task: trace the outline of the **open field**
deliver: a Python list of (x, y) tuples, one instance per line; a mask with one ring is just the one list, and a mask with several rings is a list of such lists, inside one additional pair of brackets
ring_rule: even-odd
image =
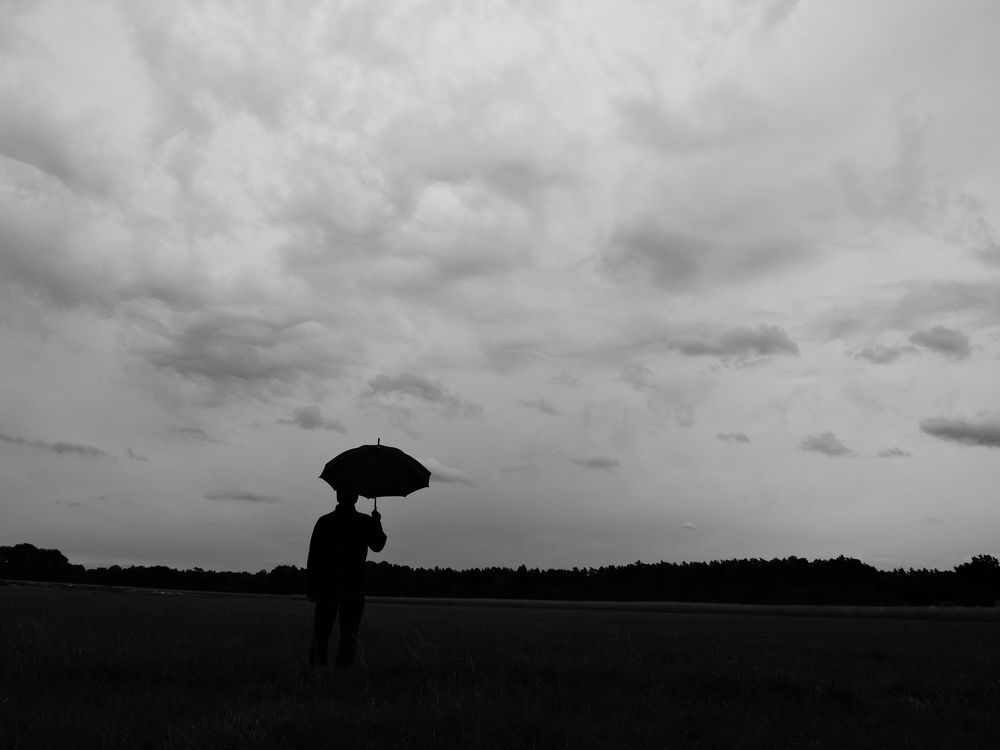
[(302, 598), (155, 594), (99, 589), (0, 585), (0, 747), (258, 748), (287, 747), (672, 747), (717, 748), (841, 747), (1000, 748), (1000, 624), (992, 611), (978, 611), (989, 620), (951, 619), (940, 609), (929, 618), (818, 616), (820, 609), (761, 614), (724, 610), (549, 607), (369, 602), (362, 630), (362, 661), (350, 672), (313, 673), (304, 665), (312, 607)]

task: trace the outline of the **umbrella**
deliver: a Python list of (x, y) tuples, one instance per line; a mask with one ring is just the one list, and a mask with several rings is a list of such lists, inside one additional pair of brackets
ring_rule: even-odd
[(428, 486), (431, 472), (418, 461), (398, 448), (382, 446), (379, 439), (377, 445), (362, 445), (339, 454), (325, 465), (320, 477), (336, 490), (356, 491), (360, 496), (375, 499), (384, 496), (405, 496), (415, 491)]

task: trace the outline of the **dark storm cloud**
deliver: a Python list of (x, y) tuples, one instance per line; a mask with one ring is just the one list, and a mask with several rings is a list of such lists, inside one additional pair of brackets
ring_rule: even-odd
[(0, 441), (12, 444), (21, 445), (42, 449), (60, 455), (76, 455), (87, 458), (108, 457), (108, 453), (94, 446), (61, 441), (51, 442), (23, 438), (0, 433)]
[(750, 439), (744, 432), (731, 432), (729, 433), (717, 433), (716, 435), (717, 439), (727, 442), (746, 443), (751, 443)]
[(561, 413), (547, 400), (542, 398), (531, 400), (521, 400), (520, 404), (525, 407), (550, 416), (555, 416)]
[(891, 446), (881, 450), (875, 455), (879, 458), (890, 458), (911, 457), (911, 453), (895, 446)]
[(833, 457), (840, 457), (853, 456), (854, 452), (848, 447), (831, 431), (827, 431), (810, 435), (803, 439), (798, 445), (801, 450), (821, 453)]
[(346, 433), (346, 429), (340, 421), (323, 417), (321, 410), (317, 405), (299, 407), (291, 413), (290, 417), (276, 420), (277, 424), (295, 425), (306, 430), (316, 430), (318, 429)]
[(231, 489), (210, 493), (203, 494), (205, 499), (216, 501), (235, 501), (256, 504), (275, 504), (283, 501), (279, 498), (274, 496), (264, 495), (253, 492), (235, 489)]
[(938, 417), (922, 420), (919, 424), (920, 429), (925, 433), (942, 439), (966, 445), (1000, 448), (1000, 416), (985, 416), (971, 419)]
[(799, 349), (784, 330), (778, 326), (761, 324), (755, 329), (739, 326), (715, 335), (673, 339), (667, 343), (669, 348), (687, 356), (714, 356), (723, 359), (744, 359), (752, 357), (763, 357), (781, 354), (798, 355)]
[(971, 353), (971, 348), (968, 336), (958, 331), (941, 326), (936, 326), (928, 330), (916, 332), (909, 337), (911, 343), (956, 359), (967, 359)]
[(410, 399), (430, 405), (446, 416), (453, 417), (467, 417), (474, 418), (482, 416), (483, 411), (480, 406), (464, 400), (449, 392), (442, 384), (416, 374), (404, 373), (396, 376), (380, 375), (369, 381), (368, 390), (363, 396), (370, 399)]
[(600, 471), (611, 472), (615, 471), (621, 463), (617, 460), (609, 457), (599, 456), (593, 456), (588, 458), (578, 459), (572, 459), (572, 463), (583, 468)]

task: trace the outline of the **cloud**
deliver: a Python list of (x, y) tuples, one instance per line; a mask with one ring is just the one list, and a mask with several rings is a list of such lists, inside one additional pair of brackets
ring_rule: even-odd
[(760, 10), (760, 24), (763, 29), (768, 30), (772, 30), (787, 20), (793, 13), (801, 0), (762, 0), (758, 3)]
[(290, 417), (276, 420), (276, 424), (296, 425), (305, 430), (314, 430), (318, 429), (346, 433), (346, 429), (340, 421), (323, 417), (319, 406), (313, 405), (298, 408), (293, 411)]
[(1000, 416), (983, 416), (972, 419), (939, 417), (922, 420), (919, 424), (920, 429), (926, 434), (946, 440), (972, 446), (982, 446), (994, 448), (1000, 448)]
[[(625, 133), (632, 140), (665, 154), (689, 154), (714, 148), (718, 149), (759, 134), (761, 124), (758, 105), (745, 89), (735, 85), (721, 84), (707, 87), (694, 95), (681, 106), (665, 98), (643, 95), (617, 98), (614, 103)], [(644, 217), (642, 223), (655, 226), (653, 220)]]
[(692, 382), (673, 378), (665, 378), (656, 374), (647, 367), (639, 364), (630, 364), (622, 367), (620, 379), (645, 397), (648, 409), (652, 412), (669, 411), (678, 427), (690, 428), (694, 425), (697, 407), (707, 396), (711, 387), (708, 381), (702, 378)]
[(532, 400), (521, 400), (520, 402), (522, 406), (532, 409), (547, 415), (554, 416), (561, 414), (549, 401), (543, 398), (539, 398)]
[[(802, 259), (804, 249), (796, 238), (763, 234), (759, 237), (743, 235), (756, 233), (750, 229), (745, 233), (723, 226), (718, 229), (720, 238), (663, 226), (655, 219), (643, 217), (619, 224), (610, 235), (600, 256), (598, 268), (605, 277), (617, 283), (638, 283), (676, 292), (694, 292), (724, 282), (741, 282)], [(739, 227), (746, 220), (738, 217), (731, 220)], [(736, 239), (726, 237), (727, 233), (735, 235)], [(725, 225), (727, 219), (720, 219), (719, 223)]]
[(687, 531), (693, 531), (697, 529), (697, 525), (691, 522), (686, 522), (683, 524), (683, 528)]
[(880, 449), (876, 455), (879, 458), (886, 458), (909, 457), (913, 454), (895, 446)]
[(473, 485), (474, 481), (458, 469), (446, 466), (433, 458), (418, 459), (431, 473), (431, 484), (440, 483), (451, 483), (467, 485)]
[(897, 220), (920, 226), (927, 226), (942, 214), (947, 207), (947, 200), (935, 178), (934, 172), (927, 163), (925, 148), (927, 121), (919, 121), (901, 108), (896, 114), (895, 153), (883, 167), (871, 167), (847, 160), (840, 165), (837, 175), (848, 206), (859, 218), (867, 222)]
[[(994, 326), (1000, 323), (1000, 278), (988, 278), (983, 280), (905, 281), (889, 284), (884, 288), (892, 294), (885, 300), (872, 299), (832, 309), (818, 318), (815, 328), (818, 334), (833, 340), (865, 330), (912, 329), (944, 316), (961, 315), (981, 326)], [(942, 353), (953, 356), (964, 351), (963, 334), (956, 331), (952, 335), (936, 332), (942, 326), (935, 326), (927, 331), (916, 331), (925, 348), (944, 347)], [(903, 354), (914, 351), (908, 349), (899, 352)]]
[(96, 503), (116, 505), (127, 505), (132, 501), (119, 497), (110, 497), (106, 495), (101, 495), (92, 497), (88, 500), (55, 500), (52, 504), (63, 506), (76, 508), (85, 507), (92, 507)]
[(716, 435), (717, 439), (727, 442), (750, 443), (750, 439), (744, 432), (732, 432), (728, 433), (717, 433)]
[(588, 458), (578, 459), (572, 459), (572, 463), (583, 468), (600, 471), (613, 472), (617, 469), (620, 463), (617, 459), (601, 456), (593, 456)]
[(711, 251), (712, 245), (706, 238), (677, 231), (664, 230), (649, 222), (641, 222), (617, 228), (611, 238), (610, 245), (602, 259), (602, 270), (617, 281), (634, 280), (646, 281), (661, 287), (678, 288), (696, 279), (701, 270), (702, 258)]
[(1000, 279), (989, 278), (981, 280), (954, 280), (904, 283), (900, 285), (901, 295), (893, 302), (886, 319), (889, 324), (907, 325), (914, 319), (961, 313), (976, 313), (983, 321), (1000, 322)]
[(567, 387), (578, 387), (581, 381), (579, 377), (566, 373), (561, 373), (561, 374), (551, 377), (548, 382), (552, 384)]
[(70, 189), (107, 193), (117, 180), (115, 173), (121, 154), (111, 154), (105, 139), (111, 140), (114, 135), (107, 122), (101, 123), (99, 118), (74, 116), (65, 112), (72, 107), (61, 107), (37, 91), (28, 92), (9, 85), (0, 89), (0, 99), (3, 103), (0, 119), (0, 155), (33, 167)]
[(706, 336), (675, 339), (667, 343), (669, 348), (686, 356), (714, 356), (724, 359), (732, 359), (744, 360), (751, 357), (764, 357), (781, 354), (798, 355), (799, 349), (784, 330), (778, 326), (761, 324), (755, 329), (742, 326), (738, 326), (713, 336)]
[(12, 444), (29, 446), (45, 450), (60, 455), (76, 455), (87, 458), (108, 457), (108, 453), (94, 446), (63, 441), (49, 442), (24, 438), (0, 433), (0, 441)]
[(74, 454), (90, 458), (95, 458), (109, 455), (105, 451), (90, 445), (71, 443), (59, 441), (48, 445), (43, 445), (53, 452), (60, 454)]
[(204, 442), (217, 443), (223, 442), (210, 434), (202, 428), (192, 427), (180, 427), (172, 431), (185, 439), (196, 440)]
[(449, 392), (442, 384), (416, 374), (404, 373), (396, 376), (378, 375), (368, 383), (368, 391), (362, 395), (370, 399), (415, 400), (435, 407), (438, 412), (448, 417), (460, 417), (477, 418), (482, 416), (483, 411), (480, 406), (462, 399)]
[(332, 374), (337, 370), (337, 357), (326, 352), (322, 344), (326, 332), (323, 326), (303, 316), (276, 311), (272, 319), (234, 309), (208, 311), (172, 316), (167, 322), (147, 331), (147, 342), (133, 350), (155, 368), (207, 386), (216, 396), (260, 388), (282, 389), (306, 376), (319, 377)]
[(281, 499), (275, 496), (264, 495), (254, 492), (236, 489), (225, 490), (204, 494), (205, 499), (216, 501), (225, 501), (229, 500), (257, 504), (271, 504), (282, 503)]
[(875, 344), (863, 347), (852, 355), (857, 359), (867, 361), (871, 363), (880, 365), (892, 363), (904, 355), (916, 351), (914, 347), (905, 345), (895, 346), (888, 346)]
[(122, 17), (128, 24), (127, 32), (135, 39), (135, 52), (149, 76), (150, 94), (159, 116), (158, 133), (162, 137), (187, 131), (199, 135), (207, 131), (221, 112), (245, 113), (273, 126), (308, 80), (303, 71), (311, 45), (292, 43), (293, 38), (302, 38), (304, 24), (316, 25), (316, 17), (309, 14), (296, 14), (282, 8), (260, 9), (235, 9), (223, 14), (206, 9), (167, 11), (163, 16), (148, 13), (142, 4), (123, 3), (120, 7)]
[(130, 448), (127, 448), (125, 452), (126, 456), (132, 460), (139, 462), (148, 462), (148, 456), (143, 455), (137, 453)]
[(844, 457), (854, 455), (854, 452), (848, 447), (831, 431), (826, 431), (807, 436), (799, 444), (799, 448), (805, 451), (818, 452), (833, 457)]
[(852, 356), (857, 359), (880, 365), (891, 364), (905, 355), (917, 353), (922, 348), (960, 360), (968, 358), (972, 352), (969, 337), (961, 332), (938, 325), (926, 330), (916, 331), (908, 337), (909, 344), (888, 345), (876, 344), (867, 345), (853, 352)]
[(928, 330), (916, 332), (909, 337), (911, 343), (959, 360), (969, 358), (971, 351), (970, 342), (968, 336), (961, 332), (941, 326), (936, 326)]
[(521, 474), (536, 474), (540, 471), (540, 467), (535, 464), (525, 464), (508, 465), (499, 467), (500, 471), (504, 473)]

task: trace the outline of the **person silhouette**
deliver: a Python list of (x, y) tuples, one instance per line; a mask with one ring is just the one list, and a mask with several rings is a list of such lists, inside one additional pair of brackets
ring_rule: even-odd
[(359, 494), (349, 490), (337, 489), (337, 508), (317, 520), (310, 542), (307, 566), (307, 596), (315, 605), (313, 635), (309, 656), (310, 666), (326, 666), (328, 659), (328, 644), (334, 623), (339, 613), (339, 643), (334, 663), (341, 667), (349, 667), (353, 661), (357, 646), (359, 628), (365, 602), (363, 584), (363, 578), (368, 549), (380, 553), (388, 539), (381, 526), (381, 514), (374, 509), (369, 517), (355, 509)]

